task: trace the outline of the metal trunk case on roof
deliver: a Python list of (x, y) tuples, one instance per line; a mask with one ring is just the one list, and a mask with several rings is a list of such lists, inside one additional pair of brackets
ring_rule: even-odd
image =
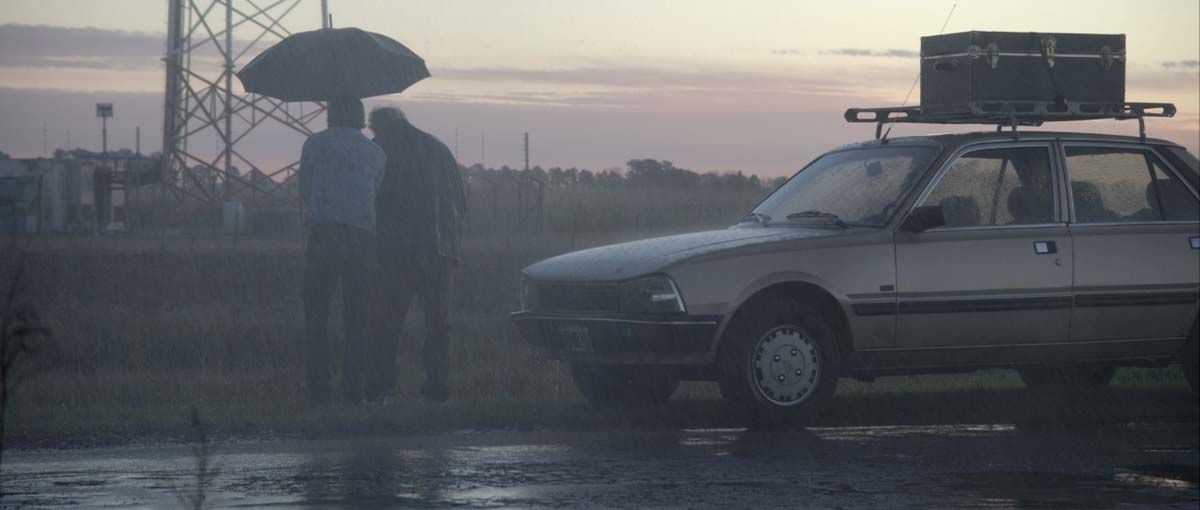
[(1100, 113), (1119, 110), (1125, 99), (1125, 35), (993, 32), (972, 31), (921, 38), (921, 112), (927, 114), (1066, 113)]

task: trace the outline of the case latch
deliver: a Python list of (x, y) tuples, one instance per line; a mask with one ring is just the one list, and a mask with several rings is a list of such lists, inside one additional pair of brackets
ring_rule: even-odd
[(1055, 64), (1054, 60), (1054, 56), (1057, 43), (1056, 39), (1052, 37), (1046, 37), (1041, 41), (1042, 55), (1045, 59), (1048, 67), (1053, 68)]
[(1105, 70), (1111, 70), (1114, 61), (1125, 61), (1125, 50), (1123, 49), (1115, 51), (1109, 46), (1103, 46), (1100, 51), (1100, 62)]
[(981, 47), (973, 44), (968, 46), (966, 54), (969, 58), (974, 59), (985, 58), (990, 68), (995, 70), (998, 65), (999, 59), (999, 49), (995, 42), (989, 44), (985, 47)]

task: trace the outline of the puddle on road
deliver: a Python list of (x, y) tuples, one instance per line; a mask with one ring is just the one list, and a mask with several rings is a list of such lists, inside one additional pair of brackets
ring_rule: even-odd
[[(220, 474), (215, 484), (215, 507), (266, 506), (293, 508), (320, 506), (356, 508), (437, 507), (495, 508), (540, 506), (583, 507), (674, 507), (689, 500), (716, 508), (770, 505), (796, 497), (819, 507), (873, 508), (891, 505), (924, 508), (1064, 509), (1194, 505), (1200, 492), (1193, 424), (1131, 433), (1123, 429), (1091, 431), (1080, 440), (1073, 431), (1032, 431), (1015, 425), (968, 425), (828, 427), (793, 430), (717, 429), (558, 431), (539, 433), (496, 433), (227, 445), (216, 455)], [(15, 454), (12, 470), (5, 471), (6, 502), (33, 508), (59, 507), (158, 508), (176, 504), (176, 489), (188, 486), (194, 465), (186, 447), (174, 446), (139, 450), (121, 449)]]
[(1186, 490), (1195, 490), (1200, 489), (1200, 466), (1162, 465), (1140, 465), (1127, 467), (1128, 472), (1120, 472), (1113, 476), (1115, 480), (1128, 484), (1146, 486), (1156, 488), (1166, 488)]
[(1006, 509), (1103, 509), (1134, 505), (1172, 505), (1196, 501), (1197, 466), (1156, 465), (1124, 468), (1109, 474), (1082, 474), (1033, 471), (985, 471), (959, 475), (957, 483), (949, 484), (951, 489), (975, 494), (979, 497), (969, 508)]
[(941, 438), (968, 438), (992, 436), (1017, 432), (1017, 425), (1007, 424), (958, 424), (956, 425), (903, 426), (824, 427), (810, 428), (808, 430), (827, 440), (858, 441), (879, 440), (918, 436), (935, 436)]
[(778, 446), (794, 445), (801, 446), (803, 442), (834, 441), (859, 442), (884, 441), (901, 438), (927, 436), (947, 439), (988, 437), (1018, 432), (1017, 426), (1010, 424), (957, 424), (959, 425), (817, 427), (789, 430), (759, 430), (743, 428), (683, 429), (677, 443), (680, 447), (727, 447), (740, 443), (774, 443)]

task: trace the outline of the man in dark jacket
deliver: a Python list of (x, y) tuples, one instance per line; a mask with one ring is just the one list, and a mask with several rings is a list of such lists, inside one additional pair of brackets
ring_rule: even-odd
[(449, 344), (449, 293), (452, 276), (461, 258), (461, 236), (466, 207), (465, 193), (457, 164), (452, 154), (442, 142), (413, 126), (398, 108), (385, 107), (372, 110), (369, 126), (375, 134), (374, 141), (386, 152), (386, 168), (376, 200), (376, 262), (373, 276), (370, 330), (370, 356), (372, 368), (368, 376), (368, 398), (379, 399), (392, 396), (396, 385), (396, 353), (405, 317), (414, 297), (419, 300), (425, 315), (426, 337), (421, 351), (426, 378), (420, 394), (426, 402), (441, 402), (448, 398), (447, 384)]

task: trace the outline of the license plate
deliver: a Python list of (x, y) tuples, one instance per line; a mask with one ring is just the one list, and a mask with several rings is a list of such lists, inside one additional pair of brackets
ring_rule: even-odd
[(565, 350), (573, 352), (590, 353), (592, 350), (592, 344), (587, 326), (577, 325), (558, 325), (558, 333), (562, 340), (562, 345)]

